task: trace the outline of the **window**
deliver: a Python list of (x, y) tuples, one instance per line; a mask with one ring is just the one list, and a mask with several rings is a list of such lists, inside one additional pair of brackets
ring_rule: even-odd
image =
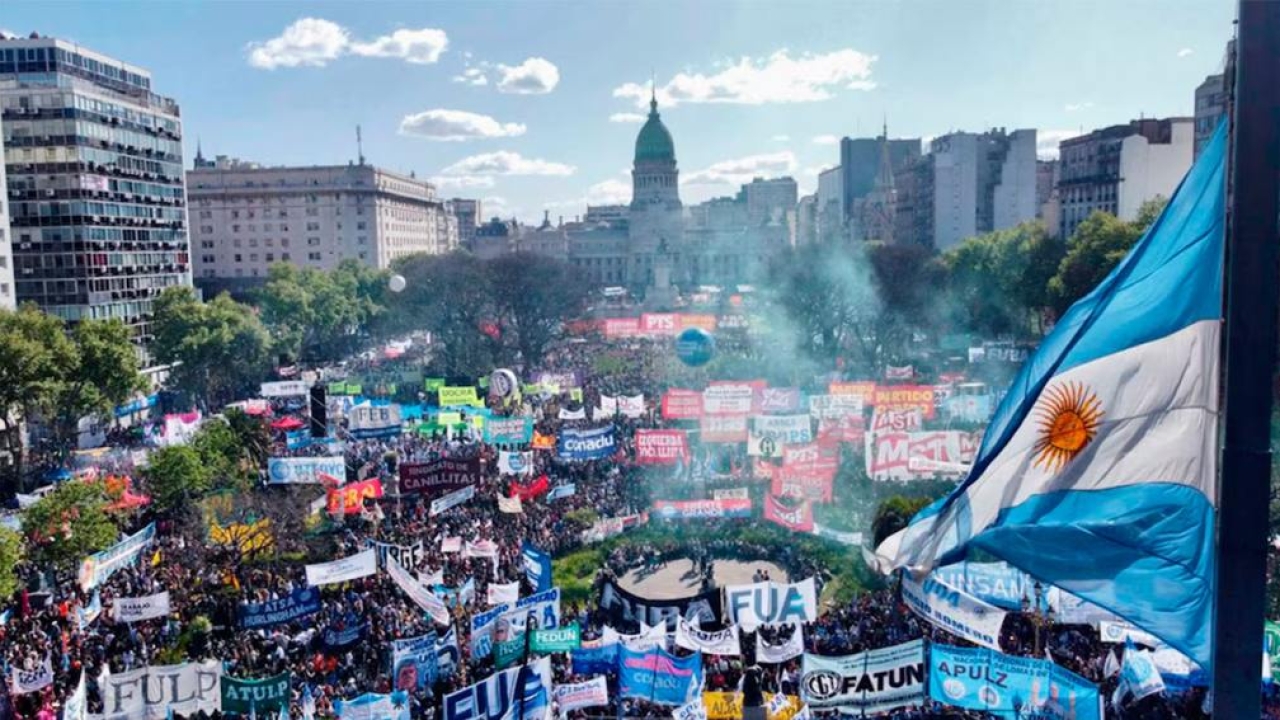
[(306, 230), (311, 231), (319, 231), (320, 227), (319, 223), (315, 222), (308, 222), (306, 225)]
[(274, 253), (266, 253), (265, 257), (265, 261), (269, 263), (274, 262)]
[(201, 249), (214, 249), (215, 245), (214, 241), (210, 240), (201, 240)]
[(253, 262), (258, 262), (259, 257), (258, 254), (254, 253), (250, 255), (250, 261)]
[(202, 262), (208, 263), (212, 263), (216, 262), (216, 257), (213, 255), (201, 255)]
[(234, 219), (238, 219), (240, 216), (240, 212), (237, 210), (232, 210), (231, 213), (231, 217)]
[(316, 237), (307, 237), (307, 246), (315, 247), (320, 245), (320, 238)]
[(211, 234), (214, 230), (212, 226), (202, 225), (200, 228), (200, 232), (206, 234)]
[(281, 260), (286, 262), (290, 260), (291, 258), (290, 254), (286, 252), (287, 253), (282, 253), (281, 258)]
[(357, 241), (358, 244), (362, 245), (366, 244), (367, 240), (366, 236), (358, 236)]
[(202, 219), (208, 219), (212, 218), (212, 211), (208, 210), (201, 210), (198, 216)]
[(258, 247), (258, 242), (256, 238), (250, 238), (249, 241), (249, 247)]
[(242, 255), (238, 253), (234, 255), (234, 261), (238, 263), (243, 261)]
[(235, 233), (239, 233), (241, 228), (242, 227), (238, 224), (233, 224), (232, 227), (232, 232)]
[(282, 238), (281, 241), (281, 247), (289, 247), (289, 239), (287, 238)]
[(263, 242), (265, 247), (272, 247), (273, 245), (273, 239), (269, 238), (265, 238)]
[(317, 252), (308, 252), (308, 260), (315, 261), (321, 261), (321, 253)]
[(307, 208), (305, 212), (306, 216), (318, 216), (318, 208)]

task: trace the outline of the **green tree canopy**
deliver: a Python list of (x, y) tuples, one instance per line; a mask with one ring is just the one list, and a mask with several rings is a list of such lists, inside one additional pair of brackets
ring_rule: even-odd
[(177, 445), (161, 448), (152, 452), (142, 473), (146, 488), (156, 508), (162, 511), (175, 511), (185, 509), (192, 501), (210, 490), (215, 469), (209, 465), (194, 446)]
[(270, 268), (268, 281), (257, 297), (264, 321), (277, 340), (277, 350), (311, 362), (333, 361), (351, 354), (382, 312), (388, 273), (379, 271), (350, 258), (330, 272), (310, 268), (300, 269), (288, 263), (277, 263)]
[(413, 255), (397, 259), (393, 268), (406, 278), (406, 289), (391, 298), (390, 325), (400, 331), (424, 329), (433, 333), (433, 351), (439, 372), (452, 376), (477, 376), (491, 371), (501, 350), (500, 339), (484, 334), (486, 325), (497, 321), (488, 273), (484, 262), (464, 252), (456, 252), (445, 255)]
[(887, 538), (906, 527), (912, 517), (932, 501), (926, 497), (908, 497), (896, 495), (885, 499), (877, 508), (872, 521), (872, 532), (874, 545), (878, 546)]
[(22, 530), (28, 541), (28, 548), (34, 560), (52, 564), (65, 570), (75, 567), (84, 557), (104, 549), (114, 543), (118, 538), (119, 530), (107, 511), (108, 499), (101, 483), (70, 481), (61, 484), (22, 512)]
[(8, 528), (0, 528), (0, 597), (10, 597), (19, 589), (19, 579), (17, 573), (17, 567), (23, 560), (25, 556), (25, 546), (23, 536), (19, 533)]
[(962, 327), (985, 336), (1019, 336), (1041, 330), (1040, 321), (1044, 309), (1050, 306), (1049, 281), (1057, 271), (1064, 252), (1063, 243), (1049, 236), (1040, 223), (1025, 223), (1015, 227), (969, 238), (944, 254), (942, 261), (947, 271), (951, 319)]
[(1133, 222), (1127, 222), (1107, 213), (1095, 212), (1081, 223), (1067, 243), (1066, 253), (1056, 273), (1048, 283), (1048, 291), (1053, 310), (1060, 317), (1072, 304), (1091, 291), (1115, 268), (1160, 213), (1168, 202), (1163, 198), (1157, 198), (1143, 204)]
[(562, 261), (531, 253), (521, 252), (499, 257), (486, 263), (486, 271), (505, 341), (515, 346), (525, 367), (537, 366), (548, 346), (563, 335), (564, 324), (580, 312), (588, 294), (587, 286), (574, 277), (571, 266)]
[(256, 392), (258, 383), (270, 371), (272, 342), (257, 313), (251, 308), (234, 301), (225, 292), (209, 302), (199, 302), (191, 288), (178, 287), (165, 290), (155, 302), (152, 352), (161, 363), (181, 363), (170, 371), (168, 387), (188, 394), (204, 409), (218, 407)]

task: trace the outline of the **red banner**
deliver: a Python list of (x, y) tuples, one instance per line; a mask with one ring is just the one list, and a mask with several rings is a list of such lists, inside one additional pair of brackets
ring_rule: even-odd
[(538, 477), (535, 481), (528, 485), (522, 485), (518, 482), (512, 481), (509, 486), (508, 497), (519, 497), (522, 501), (526, 501), (535, 499), (549, 490), (550, 486), (548, 477), (545, 474)]
[(680, 332), (680, 323), (678, 315), (669, 313), (643, 313), (640, 318), (640, 332), (645, 335), (652, 336), (674, 336)]
[(668, 390), (662, 397), (662, 418), (667, 419), (697, 419), (703, 416), (703, 394), (693, 390), (672, 388)]
[(770, 460), (758, 457), (753, 457), (752, 459), (752, 474), (754, 477), (772, 480), (776, 473), (779, 466)]
[(764, 390), (767, 388), (767, 380), (753, 380), (751, 381), (712, 381), (703, 394), (705, 415), (736, 415), (759, 414)]
[(912, 470), (911, 459), (927, 461), (924, 465), (935, 463), (960, 466), (972, 463), (980, 443), (980, 435), (956, 431), (938, 431), (933, 432), (899, 433), (885, 433), (873, 435), (866, 459), (867, 474), (875, 480), (906, 480), (930, 477), (937, 475), (958, 475), (964, 472), (958, 468), (938, 470), (934, 469)]
[(861, 448), (865, 438), (865, 423), (861, 416), (847, 417), (830, 418), (819, 420), (818, 437), (819, 444), (832, 444), (842, 442), (851, 443)]
[(641, 322), (639, 318), (607, 318), (602, 321), (603, 331), (606, 338), (616, 338), (633, 337), (641, 335)]
[(709, 332), (714, 331), (717, 326), (717, 320), (715, 315), (705, 314), (682, 314), (678, 316), (681, 331), (691, 328), (699, 328)]
[(765, 498), (764, 509), (764, 518), (781, 526), (797, 532), (809, 533), (813, 531), (813, 517), (811, 503), (803, 502), (798, 506), (793, 508), (786, 505), (770, 494)]
[(838, 446), (824, 446), (820, 442), (784, 448), (783, 464), (771, 474), (773, 495), (800, 498), (817, 502), (828, 502), (832, 500), (833, 482), (839, 466)]
[(829, 393), (833, 395), (855, 395), (861, 397), (863, 406), (870, 405), (874, 400), (877, 388), (875, 381), (843, 381), (829, 383)]
[(635, 435), (636, 461), (640, 464), (660, 464), (665, 465), (674, 464), (683, 459), (688, 459), (689, 451), (687, 436), (684, 430), (651, 430), (637, 429)]
[(921, 430), (923, 422), (923, 414), (919, 408), (896, 409), (888, 408), (877, 408), (873, 417), (872, 428), (873, 432), (911, 432)]
[(384, 495), (382, 485), (379, 479), (372, 479), (354, 483), (328, 491), (327, 510), (331, 515), (346, 514), (353, 514), (361, 512), (365, 498), (380, 498)]
[(747, 441), (748, 433), (748, 416), (716, 416), (708, 415), (701, 418), (700, 427), (700, 442), (705, 443), (742, 443)]
[(904, 411), (918, 408), (925, 419), (933, 419), (935, 415), (935, 391), (933, 387), (928, 385), (899, 385), (877, 387), (873, 402), (877, 411), (886, 410)]

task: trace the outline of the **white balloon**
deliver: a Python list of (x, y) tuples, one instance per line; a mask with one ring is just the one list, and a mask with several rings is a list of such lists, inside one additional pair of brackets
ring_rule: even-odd
[(394, 292), (398, 293), (404, 290), (406, 286), (406, 279), (401, 275), (397, 274), (391, 276), (389, 280), (389, 289)]

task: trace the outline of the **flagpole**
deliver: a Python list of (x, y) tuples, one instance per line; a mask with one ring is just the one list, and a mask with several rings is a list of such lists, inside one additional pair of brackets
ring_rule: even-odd
[(1223, 447), (1218, 500), (1218, 545), (1213, 678), (1213, 716), (1223, 718), (1252, 718), (1260, 716), (1261, 677), (1259, 667), (1262, 645), (1270, 480), (1270, 431), (1277, 325), (1278, 254), (1280, 199), (1280, 47), (1280, 4), (1267, 0), (1240, 0), (1232, 93), (1233, 106), (1229, 160), (1226, 259), (1226, 340)]

